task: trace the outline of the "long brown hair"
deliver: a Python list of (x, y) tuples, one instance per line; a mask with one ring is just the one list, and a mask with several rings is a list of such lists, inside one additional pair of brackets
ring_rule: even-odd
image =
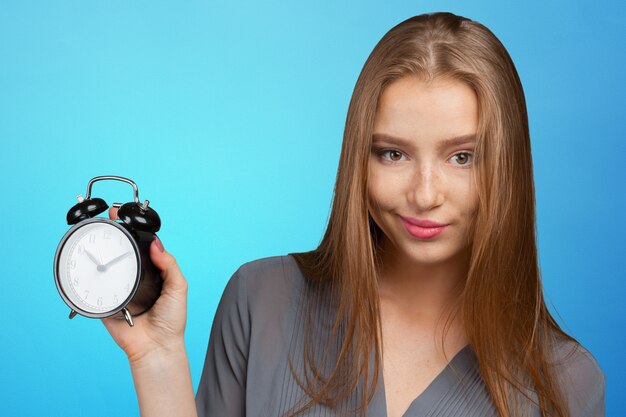
[[(380, 94), (388, 83), (405, 75), (417, 75), (429, 80), (439, 77), (447, 77), (464, 82), (476, 92), (478, 103), (478, 124), (475, 166), (479, 205), (472, 229), (471, 259), (460, 300), (460, 311), (471, 348), (475, 352), (486, 387), (500, 416), (522, 415), (518, 404), (519, 394), (530, 389), (536, 392), (543, 415), (566, 416), (567, 410), (551, 369), (550, 348), (559, 340), (577, 341), (561, 330), (544, 303), (536, 245), (534, 183), (527, 112), (522, 84), (507, 50), (491, 31), (478, 22), (443, 11), (415, 16), (393, 27), (378, 43), (367, 60), (358, 78), (348, 110), (331, 212), (326, 231), (316, 250), (300, 253), (292, 253), (308, 282), (333, 307), (334, 318), (326, 346), (340, 346), (329, 372), (324, 373), (311, 344), (312, 332), (305, 332), (304, 355), (306, 381), (301, 385), (311, 399), (290, 415), (295, 416), (317, 403), (333, 406), (357, 388), (360, 379), (364, 380), (364, 394), (358, 410), (364, 415), (374, 392), (379, 371), (381, 330), (377, 271), (380, 264), (380, 244), (382, 232), (368, 212), (367, 178), (374, 119)], [(373, 384), (369, 374), (370, 356), (374, 352)], [(308, 328), (313, 329), (312, 318), (309, 314)]]

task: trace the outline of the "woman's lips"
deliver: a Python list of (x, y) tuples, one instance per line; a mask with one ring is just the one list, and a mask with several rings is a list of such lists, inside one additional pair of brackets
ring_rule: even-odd
[(415, 237), (422, 239), (429, 239), (434, 237), (442, 233), (448, 225), (439, 223), (429, 220), (422, 220), (404, 217), (400, 216), (403, 224), (408, 233)]
[(410, 224), (418, 226), (424, 228), (431, 228), (445, 226), (448, 224), (439, 223), (431, 220), (423, 219), (416, 219), (416, 218), (400, 216), (404, 221)]

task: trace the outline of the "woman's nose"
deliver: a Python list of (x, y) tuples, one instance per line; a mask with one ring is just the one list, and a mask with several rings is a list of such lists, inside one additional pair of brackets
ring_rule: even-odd
[(416, 168), (410, 185), (409, 196), (410, 201), (418, 211), (428, 211), (442, 204), (444, 199), (442, 187), (442, 178), (436, 167), (432, 166), (421, 166)]

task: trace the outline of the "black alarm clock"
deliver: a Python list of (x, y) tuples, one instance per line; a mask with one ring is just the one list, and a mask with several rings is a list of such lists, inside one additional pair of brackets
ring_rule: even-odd
[[(133, 317), (146, 312), (155, 302), (161, 292), (163, 281), (159, 269), (152, 263), (149, 253), (150, 245), (161, 224), (158, 214), (150, 207), (148, 199), (140, 204), (137, 185), (128, 178), (116, 176), (98, 176), (89, 181), (85, 198), (78, 194), (78, 202), (67, 212), (67, 223), (72, 226), (61, 239), (54, 256), (54, 273), (55, 283), (61, 297), (71, 310), (68, 318), (73, 319), (77, 314), (91, 318), (115, 317), (126, 320), (129, 325), (133, 327)], [(134, 201), (123, 204), (113, 202), (113, 207), (118, 207), (118, 221), (96, 216), (109, 208), (102, 198), (90, 198), (93, 183), (103, 180), (115, 180), (131, 184), (134, 190)]]

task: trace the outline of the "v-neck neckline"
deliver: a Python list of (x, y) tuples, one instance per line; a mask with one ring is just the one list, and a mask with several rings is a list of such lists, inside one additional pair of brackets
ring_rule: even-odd
[[(422, 416), (429, 412), (438, 401), (453, 385), (459, 381), (459, 376), (463, 376), (466, 372), (470, 364), (469, 359), (473, 352), (468, 344), (455, 354), (453, 358), (448, 363), (420, 394), (412, 400), (410, 404), (401, 417)], [(378, 394), (380, 401), (382, 416), (387, 417), (387, 401), (383, 374), (382, 369), (380, 370), (377, 391), (381, 391)]]

